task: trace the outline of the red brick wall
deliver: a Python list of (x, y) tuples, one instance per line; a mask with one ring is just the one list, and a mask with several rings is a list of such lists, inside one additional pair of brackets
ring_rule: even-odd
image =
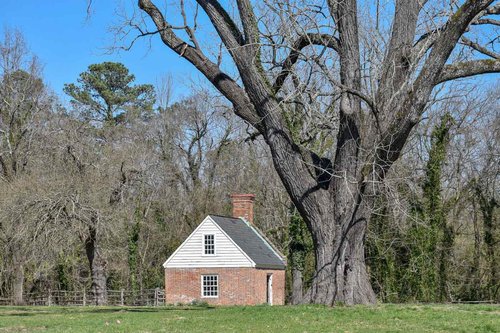
[[(165, 270), (165, 282), (166, 304), (184, 303), (188, 303), (194, 300), (206, 301), (207, 303), (217, 305), (256, 305), (266, 303), (267, 289), (267, 274), (272, 274), (273, 284), (272, 288), (273, 298), (273, 305), (283, 305), (285, 300), (285, 270), (270, 270), (250, 268), (195, 268), (189, 269), (169, 268)], [(219, 286), (219, 298), (207, 298), (201, 296), (201, 275), (210, 275), (217, 273)]]

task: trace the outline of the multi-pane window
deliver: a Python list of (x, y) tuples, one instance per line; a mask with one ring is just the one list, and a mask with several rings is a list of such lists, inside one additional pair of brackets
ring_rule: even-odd
[(218, 275), (202, 275), (202, 297), (218, 297)]
[(215, 255), (215, 235), (213, 234), (205, 234), (204, 237), (204, 254), (207, 255)]

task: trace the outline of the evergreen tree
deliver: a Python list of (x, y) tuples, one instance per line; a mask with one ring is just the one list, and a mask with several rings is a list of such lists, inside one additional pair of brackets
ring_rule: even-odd
[(147, 116), (152, 110), (155, 99), (154, 86), (147, 84), (133, 85), (135, 78), (123, 64), (114, 62), (106, 62), (99, 64), (93, 64), (88, 67), (88, 70), (80, 74), (77, 84), (65, 84), (64, 92), (73, 98), (71, 102), (76, 107), (81, 110), (82, 114), (86, 120), (95, 121), (113, 125), (124, 122), (126, 118), (137, 116)]

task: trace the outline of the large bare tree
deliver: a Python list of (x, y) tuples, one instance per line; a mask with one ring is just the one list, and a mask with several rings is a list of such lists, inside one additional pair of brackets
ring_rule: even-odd
[[(326, 304), (344, 303), (348, 304), (375, 303), (375, 295), (370, 285), (364, 257), (364, 238), (373, 200), (377, 193), (377, 187), (399, 156), (412, 130), (420, 121), (435, 87), (445, 82), (486, 73), (500, 72), (500, 55), (494, 51), (498, 35), (487, 41), (477, 34), (495, 32), (500, 22), (494, 16), (500, 14), (500, 4), (494, 0), (468, 0), (444, 2), (425, 0), (398, 0), (385, 3), (353, 0), (328, 0), (326, 5), (320, 1), (263, 1), (237, 0), (235, 9), (225, 2), (214, 0), (196, 0), (192, 11), (180, 0), (178, 16), (169, 18), (152, 0), (138, 0), (138, 6), (154, 24), (154, 28), (133, 24), (143, 36), (158, 34), (164, 44), (195, 66), (233, 105), (235, 114), (253, 126), (265, 140), (271, 152), (275, 167), (291, 199), (304, 219), (312, 235), (315, 249), (316, 270), (311, 287), (302, 301)], [(316, 152), (294, 134), (289, 115), (326, 95), (330, 95), (332, 103), (326, 108), (335, 110), (337, 122), (332, 131), (336, 138), (327, 151)], [(220, 57), (212, 57), (203, 48), (203, 40), (197, 38), (198, 7), (207, 15), (221, 42)], [(321, 72), (332, 88), (325, 93), (316, 73)], [(307, 93), (310, 101), (304, 104), (304, 98), (287, 99), (291, 92), (303, 97)], [(307, 78), (317, 83), (308, 90), (303, 88)], [(272, 27), (266, 16), (282, 22)]]

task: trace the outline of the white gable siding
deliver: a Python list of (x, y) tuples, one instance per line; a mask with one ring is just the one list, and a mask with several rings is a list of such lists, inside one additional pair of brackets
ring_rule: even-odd
[[(247, 257), (221, 229), (220, 229), (208, 216), (163, 265), (166, 268), (192, 268), (215, 267), (254, 267), (253, 261)], [(215, 255), (203, 255), (203, 234), (215, 234)]]

